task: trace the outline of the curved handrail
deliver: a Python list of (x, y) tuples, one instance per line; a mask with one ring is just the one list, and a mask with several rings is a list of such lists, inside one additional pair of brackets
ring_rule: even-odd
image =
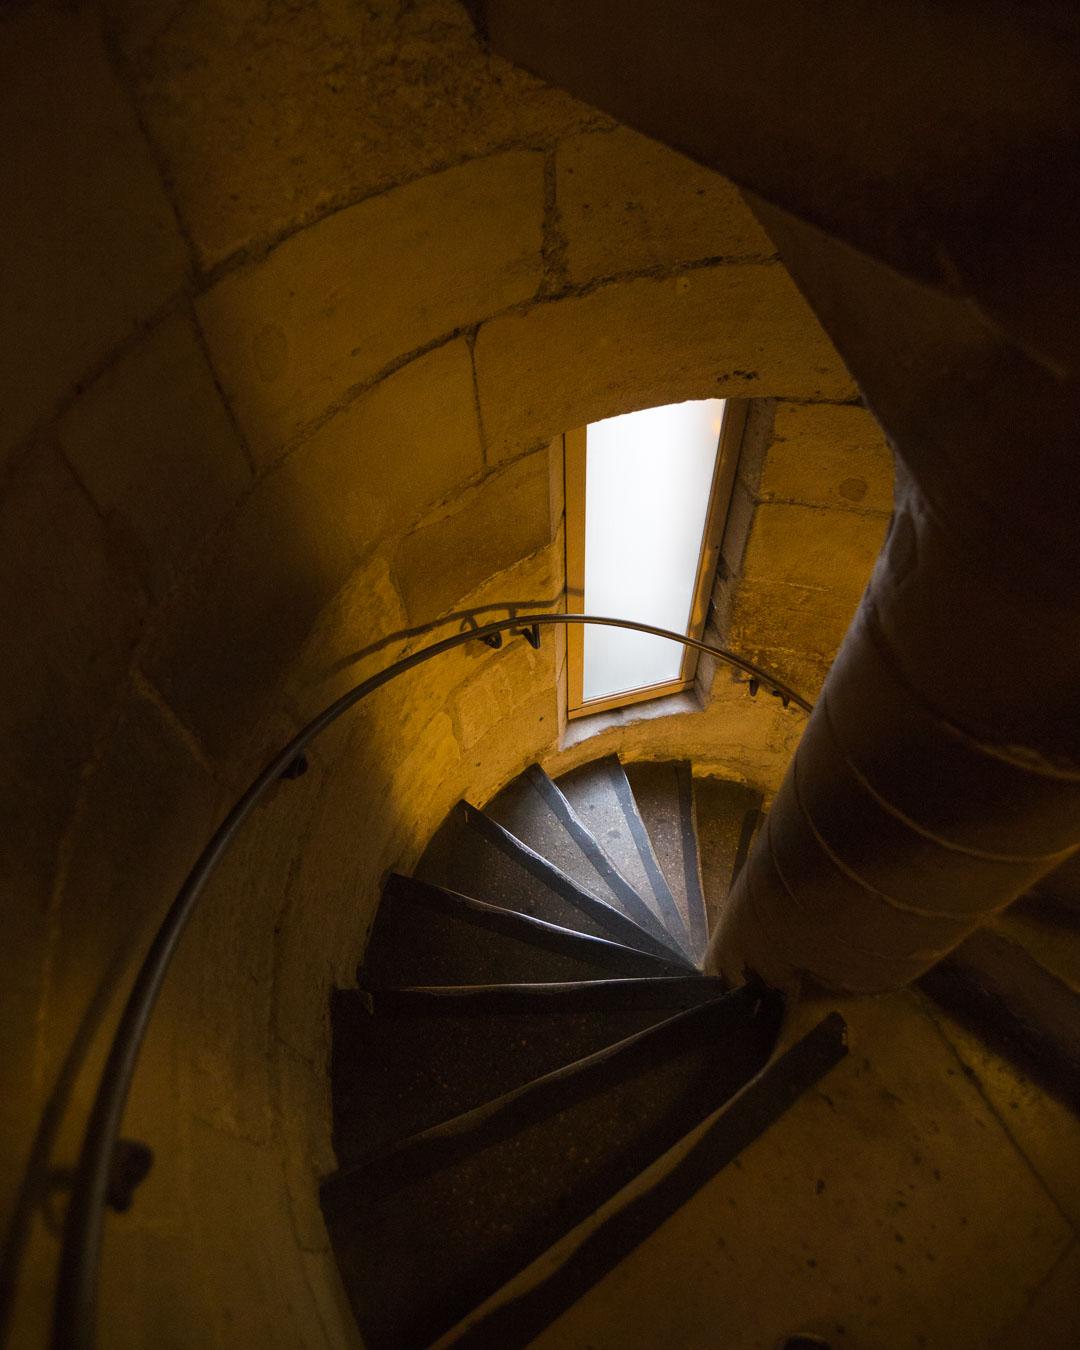
[(96, 1290), (110, 1169), (140, 1049), (168, 968), (201, 893), (245, 820), (267, 791), (315, 738), (358, 702), (401, 675), (454, 648), (508, 631), (547, 625), (592, 625), (624, 628), (667, 639), (715, 657), (745, 673), (784, 700), (809, 713), (812, 705), (771, 675), (726, 649), (651, 625), (615, 618), (580, 614), (538, 613), (499, 620), (449, 636), (401, 659), (350, 689), (315, 716), (271, 759), (229, 811), (197, 859), (166, 914), (138, 970), (115, 1031), (86, 1126), (65, 1223), (56, 1294), (53, 1341), (58, 1350), (91, 1350), (95, 1342)]

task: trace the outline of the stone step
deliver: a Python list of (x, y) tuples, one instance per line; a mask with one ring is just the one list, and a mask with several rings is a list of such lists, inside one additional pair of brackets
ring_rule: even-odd
[(331, 1077), (334, 1111), (334, 1145), (341, 1167), (357, 1162), (363, 1155), (477, 1107), (550, 1072), (653, 1025), (678, 1011), (716, 999), (723, 992), (719, 981), (691, 978), (391, 991), (388, 995), (341, 989), (333, 995)]
[(690, 945), (685, 923), (662, 871), (622, 765), (616, 757), (610, 756), (589, 763), (558, 777), (557, 785), (576, 813), (600, 844), (620, 874), (625, 877), (665, 930), (690, 957)]
[(463, 801), (452, 810), (427, 847), (413, 872), (418, 879), (508, 909), (597, 937), (613, 937), (605, 926), (599, 903), (593, 903), (576, 887), (555, 888), (545, 879), (522, 865), (522, 858), (506, 850), (492, 833), (477, 828), (473, 808)]
[(604, 935), (638, 949), (648, 951), (693, 970), (693, 965), (661, 928), (657, 936), (626, 914), (623, 908), (598, 898), (592, 891), (585, 889), (547, 858), (523, 842), (486, 814), (466, 804), (464, 811), (466, 824), (528, 875), (565, 901), (580, 915), (588, 920), (588, 932), (597, 929)]
[(673, 940), (634, 887), (621, 873), (559, 787), (538, 765), (533, 765), (512, 782), (485, 807), (485, 813), (531, 849), (573, 879), (576, 884), (622, 913), (671, 951)]
[(358, 984), (370, 988), (416, 984), (463, 984), (556, 981), (683, 974), (682, 968), (613, 942), (571, 930), (393, 873), (387, 882), (358, 974)]
[(744, 784), (711, 776), (694, 776), (695, 815), (701, 874), (709, 935), (713, 933), (731, 888), (745, 861), (761, 816), (762, 794)]
[(694, 810), (692, 765), (687, 761), (645, 762), (626, 764), (626, 775), (655, 853), (686, 928), (691, 956), (699, 963), (704, 956), (708, 938), (705, 903), (698, 859), (698, 846)]
[(456, 1118), (328, 1180), (322, 1192), (324, 1210), (364, 1342), (374, 1350), (429, 1344), (617, 1191), (726, 1100), (766, 1064), (775, 1042), (781, 1014), (780, 997), (741, 989), (668, 1020), (531, 1083), (477, 1111)]

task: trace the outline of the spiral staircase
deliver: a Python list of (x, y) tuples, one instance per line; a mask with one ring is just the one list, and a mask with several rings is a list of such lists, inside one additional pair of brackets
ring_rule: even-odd
[[(844, 1022), (834, 1013), (794, 1046), (777, 1053), (784, 997), (751, 983), (732, 990), (702, 970), (710, 933), (762, 819), (762, 796), (741, 784), (695, 773), (690, 762), (623, 763), (609, 756), (553, 780), (534, 764), (482, 809), (460, 802), (433, 837), (412, 877), (389, 876), (358, 974), (358, 987), (333, 995), (332, 1081), (337, 1172), (322, 1185), (322, 1202), (344, 1281), (366, 1346), (383, 1350), (447, 1343), (500, 1346), (523, 1344), (625, 1255), (844, 1054)], [(509, 1283), (568, 1232), (582, 1224), (711, 1116), (710, 1126), (652, 1185), (606, 1217), (555, 1276), (522, 1293)]]

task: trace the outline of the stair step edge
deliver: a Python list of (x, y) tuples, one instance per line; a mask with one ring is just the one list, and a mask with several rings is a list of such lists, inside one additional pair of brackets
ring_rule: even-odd
[(607, 953), (639, 957), (672, 974), (686, 974), (685, 965), (617, 941), (570, 929), (442, 887), (392, 872), (384, 885), (382, 904), (388, 899), (421, 907), (435, 908), (461, 919), (528, 941), (531, 935), (559, 941), (566, 948), (576, 948), (580, 953), (601, 956)]
[(692, 950), (690, 938), (684, 919), (661, 867), (621, 759), (616, 756), (609, 768), (609, 775), (637, 850), (658, 904), (664, 915), (665, 926), (670, 933), (677, 936), (680, 945), (689, 957)]
[(681, 955), (690, 956), (681, 947), (677, 935), (669, 933), (638, 892), (622, 874), (601, 843), (581, 818), (554, 780), (537, 764), (526, 770), (526, 774), (605, 883), (631, 911), (629, 917), (641, 927), (662, 936), (664, 942), (673, 946)]
[(677, 941), (666, 933), (665, 941), (653, 936), (632, 918), (583, 888), (566, 873), (480, 809), (466, 802), (464, 806), (467, 825), (569, 903), (591, 917), (610, 932), (625, 935), (612, 939), (632, 949), (644, 950), (674, 964), (682, 965), (692, 970), (697, 968)]
[[(758, 1016), (766, 1002), (782, 996), (746, 985), (693, 1008), (682, 1010), (652, 1026), (521, 1085), (495, 1099), (402, 1140), (329, 1176), (322, 1185), (324, 1200), (329, 1203), (354, 1180), (364, 1177), (365, 1195), (385, 1194), (453, 1163), (455, 1154), (468, 1146), (483, 1147), (493, 1126), (504, 1124), (504, 1134), (513, 1134), (560, 1108), (559, 1091), (564, 1085), (585, 1086), (609, 1067), (626, 1060), (651, 1041), (659, 1045), (676, 1035), (723, 1012), (722, 1020), (732, 1028), (744, 1025)], [(526, 1100), (531, 1101), (535, 1115), (526, 1114), (521, 1107)]]
[(847, 1055), (846, 1025), (834, 1011), (766, 1066), (714, 1114), (713, 1120), (691, 1144), (681, 1140), (608, 1200), (595, 1218), (586, 1219), (434, 1341), (432, 1350), (500, 1350), (505, 1346), (529, 1344), (648, 1238)]

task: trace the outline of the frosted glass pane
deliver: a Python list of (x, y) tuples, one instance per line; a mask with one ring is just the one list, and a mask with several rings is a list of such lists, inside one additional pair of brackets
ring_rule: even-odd
[[(586, 451), (585, 568), (584, 609), (588, 613), (636, 620), (687, 634), (725, 401), (710, 399), (648, 409), (594, 423), (587, 428)], [(684, 648), (670, 641), (628, 631), (587, 627), (584, 632), (583, 695), (587, 702), (679, 678)]]

